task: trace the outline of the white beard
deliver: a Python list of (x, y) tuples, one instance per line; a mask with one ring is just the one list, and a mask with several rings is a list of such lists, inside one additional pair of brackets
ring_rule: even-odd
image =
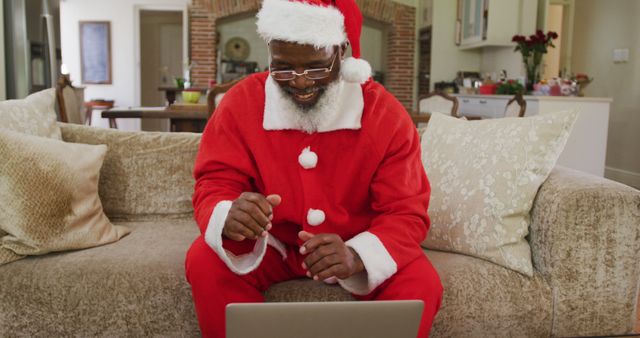
[(310, 134), (316, 132), (321, 124), (326, 121), (332, 121), (340, 111), (340, 95), (343, 89), (344, 83), (343, 79), (338, 79), (327, 86), (325, 91), (321, 95), (316, 104), (310, 108), (303, 108), (298, 105), (291, 96), (284, 91), (281, 87), (276, 85), (279, 95), (283, 100), (283, 104), (286, 105), (285, 111), (293, 112), (289, 117), (297, 128)]

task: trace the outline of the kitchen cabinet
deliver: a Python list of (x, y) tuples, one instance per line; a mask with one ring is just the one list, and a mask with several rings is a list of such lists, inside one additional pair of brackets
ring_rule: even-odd
[[(564, 150), (561, 154), (557, 163), (560, 165), (599, 176), (604, 176), (610, 107), (612, 99), (608, 98), (539, 96), (523, 96), (527, 103), (525, 117), (541, 114), (548, 114), (571, 109), (578, 111), (578, 118), (573, 128)], [(506, 104), (513, 96), (501, 95), (465, 95), (455, 94), (459, 102), (458, 113), (463, 116), (480, 116), (484, 119), (499, 118), (504, 118)]]
[(535, 33), (537, 10), (537, 0), (458, 0), (457, 42), (460, 49), (467, 49), (492, 46), (512, 46), (511, 38), (516, 34), (529, 35)]

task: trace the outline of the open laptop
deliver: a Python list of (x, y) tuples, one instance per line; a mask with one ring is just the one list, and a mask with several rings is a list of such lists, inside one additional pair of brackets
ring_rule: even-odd
[(229, 304), (226, 309), (226, 338), (250, 338), (254, 337), (267, 338), (355, 338), (359, 337), (376, 338), (416, 338), (424, 305), (420, 300), (409, 300), (407, 301), (364, 301), (342, 302), (310, 302), (288, 303), (237, 303)]

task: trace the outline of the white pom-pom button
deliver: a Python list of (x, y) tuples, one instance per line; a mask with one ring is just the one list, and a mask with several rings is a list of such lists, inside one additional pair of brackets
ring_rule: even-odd
[(310, 147), (305, 147), (301, 153), (298, 158), (299, 163), (303, 168), (307, 169), (311, 169), (316, 167), (318, 161), (318, 157), (316, 153), (310, 150)]
[(323, 223), (325, 219), (325, 214), (322, 210), (316, 209), (309, 209), (307, 216), (307, 223), (312, 226), (317, 226)]

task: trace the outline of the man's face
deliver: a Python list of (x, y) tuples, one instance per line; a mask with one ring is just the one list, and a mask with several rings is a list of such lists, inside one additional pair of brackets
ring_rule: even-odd
[(296, 76), (293, 80), (275, 81), (291, 99), (300, 107), (305, 111), (313, 107), (325, 91), (327, 86), (339, 78), (341, 55), (336, 53), (341, 53), (341, 48), (336, 47), (331, 49), (316, 49), (311, 45), (304, 45), (276, 40), (273, 40), (269, 45), (271, 56), (271, 71), (283, 71), (292, 70), (300, 74), (308, 69), (331, 68), (333, 60), (333, 66), (331, 71), (327, 77), (322, 79), (312, 80), (304, 76)]

